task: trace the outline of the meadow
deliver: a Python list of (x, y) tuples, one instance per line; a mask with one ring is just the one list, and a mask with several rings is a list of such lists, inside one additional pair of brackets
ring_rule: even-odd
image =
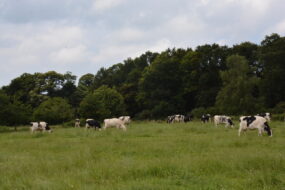
[(280, 190), (285, 189), (285, 122), (270, 122), (273, 132), (273, 137), (268, 137), (265, 133), (263, 137), (257, 137), (257, 130), (248, 132), (240, 137), (237, 136), (237, 129), (224, 128), (224, 126), (214, 127), (212, 123), (206, 124), (196, 121), (185, 124), (167, 124), (163, 122), (132, 122), (126, 132), (115, 129), (110, 129), (103, 131), (86, 130), (82, 128), (65, 128), (58, 126), (52, 126), (54, 132), (50, 134), (46, 133), (30, 134), (27, 127), (21, 129), (16, 132), (0, 129), (0, 190), (30, 189), (41, 190), (68, 190), (72, 189), (109, 190), (187, 190), (191, 189), (204, 190), (220, 189), (229, 190), (234, 189), (266, 190), (273, 189)]

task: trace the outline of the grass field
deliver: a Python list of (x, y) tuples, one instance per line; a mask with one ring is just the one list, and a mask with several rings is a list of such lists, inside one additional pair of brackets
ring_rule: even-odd
[(37, 190), (46, 189), (67, 189), (76, 189), (105, 190), (110, 189), (119, 190), (180, 190), (199, 189), (203, 190), (220, 189), (230, 190), (235, 189), (265, 190), (270, 189), (285, 190), (285, 124), (281, 122), (272, 122), (273, 134), (272, 138), (266, 136), (258, 137), (256, 131), (250, 131), (241, 137), (237, 137), (237, 129), (226, 129), (222, 126), (215, 128), (212, 123), (203, 125), (199, 121), (185, 124), (171, 124), (150, 122), (132, 123), (126, 132), (115, 129), (103, 131), (86, 130), (82, 128), (67, 128), (53, 127), (55, 133), (49, 134), (31, 134), (26, 130), (21, 130), (17, 132), (10, 132), (1, 130), (0, 137), (0, 190), (33, 189)]

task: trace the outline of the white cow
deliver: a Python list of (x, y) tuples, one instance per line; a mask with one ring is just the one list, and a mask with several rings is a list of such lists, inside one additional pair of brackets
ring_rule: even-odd
[(105, 130), (107, 128), (114, 127), (122, 129), (125, 131), (128, 129), (126, 127), (124, 121), (120, 120), (122, 119), (114, 118), (110, 118), (112, 119), (105, 119), (104, 121), (104, 125), (103, 129)]
[(124, 124), (128, 125), (129, 123), (130, 125), (131, 119), (131, 117), (129, 116), (122, 116), (118, 118), (124, 122)]
[(223, 115), (215, 115), (214, 118), (214, 123), (216, 127), (218, 124), (222, 124), (222, 123), (226, 124), (225, 127), (228, 128), (226, 127), (231, 126), (233, 129), (234, 125), (231, 119), (231, 117)]
[(264, 131), (266, 131), (269, 137), (270, 136), (271, 138), (272, 134), (272, 130), (271, 130), (269, 125), (268, 125), (267, 121), (264, 117), (258, 116), (243, 116), (241, 117), (240, 118), (240, 125), (238, 133), (238, 136), (240, 136), (241, 131), (246, 131), (248, 129), (258, 129), (258, 136), (261, 136)]

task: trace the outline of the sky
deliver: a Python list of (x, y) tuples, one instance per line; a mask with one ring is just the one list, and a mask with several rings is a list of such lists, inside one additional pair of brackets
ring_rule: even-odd
[(7, 85), (15, 78), (24, 73), (46, 72), (53, 70), (60, 73), (71, 72), (78, 77), (88, 73), (96, 74), (101, 67), (107, 68), (115, 64), (122, 62), (128, 58), (135, 58), (147, 51), (160, 52), (168, 48), (194, 48), (199, 45), (210, 44), (214, 43), (231, 46), (243, 42), (248, 41), (259, 44), (266, 36), (276, 32), (283, 37), (285, 33), (285, 4), (283, 0), (150, 0), (31, 0), (0, 0), (0, 86)]

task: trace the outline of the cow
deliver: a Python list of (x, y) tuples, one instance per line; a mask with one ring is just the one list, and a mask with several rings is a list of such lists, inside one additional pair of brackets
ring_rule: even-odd
[(217, 125), (222, 123), (226, 124), (225, 127), (227, 128), (229, 126), (233, 127), (232, 128), (234, 127), (234, 123), (232, 121), (231, 117), (223, 115), (215, 115), (214, 118), (214, 123), (216, 127)]
[(80, 119), (76, 119), (75, 122), (75, 127), (79, 127), (80, 129)]
[(44, 130), (42, 131), (48, 131), (50, 134), (52, 131), (52, 130), (49, 126), (47, 122), (41, 121), (39, 122), (39, 126), (43, 128)]
[(122, 119), (116, 118), (111, 118), (109, 119), (104, 119), (104, 126), (103, 128), (104, 130), (111, 127), (115, 127), (119, 129), (121, 129), (125, 131), (128, 129), (126, 127), (124, 121), (120, 120)]
[(267, 132), (268, 136), (272, 137), (272, 131), (269, 126), (267, 121), (264, 117), (258, 116), (243, 116), (241, 117), (240, 118), (240, 125), (238, 133), (238, 136), (240, 136), (241, 132), (244, 131), (244, 132), (248, 129), (258, 129), (258, 136), (262, 136), (262, 134), (265, 130)]
[(184, 118), (184, 122), (186, 122), (184, 123), (189, 122), (193, 120), (193, 115), (188, 114), (188, 116), (187, 114)]
[(30, 122), (31, 126), (30, 129), (32, 134), (33, 133), (36, 131), (40, 131), (43, 132), (48, 131), (50, 134), (52, 131), (53, 130), (49, 127), (48, 123), (47, 123), (43, 121), (39, 122)]
[(179, 122), (184, 122), (185, 117), (186, 116), (177, 114), (175, 115), (168, 116), (167, 121), (167, 123), (173, 123), (177, 122), (181, 123)]
[(271, 121), (271, 113), (268, 112), (264, 113), (260, 113), (256, 115), (259, 116), (264, 117), (267, 121)]
[(211, 120), (211, 115), (209, 114), (203, 114), (201, 117), (201, 121), (204, 123), (212, 121)]
[(129, 116), (122, 116), (118, 118), (124, 122), (124, 124), (128, 125), (129, 123), (130, 125), (131, 119), (131, 117)]
[(96, 130), (99, 129), (100, 131), (101, 127), (101, 126), (99, 122), (94, 120), (95, 119), (86, 119), (86, 123), (85, 127), (86, 129), (93, 128)]

